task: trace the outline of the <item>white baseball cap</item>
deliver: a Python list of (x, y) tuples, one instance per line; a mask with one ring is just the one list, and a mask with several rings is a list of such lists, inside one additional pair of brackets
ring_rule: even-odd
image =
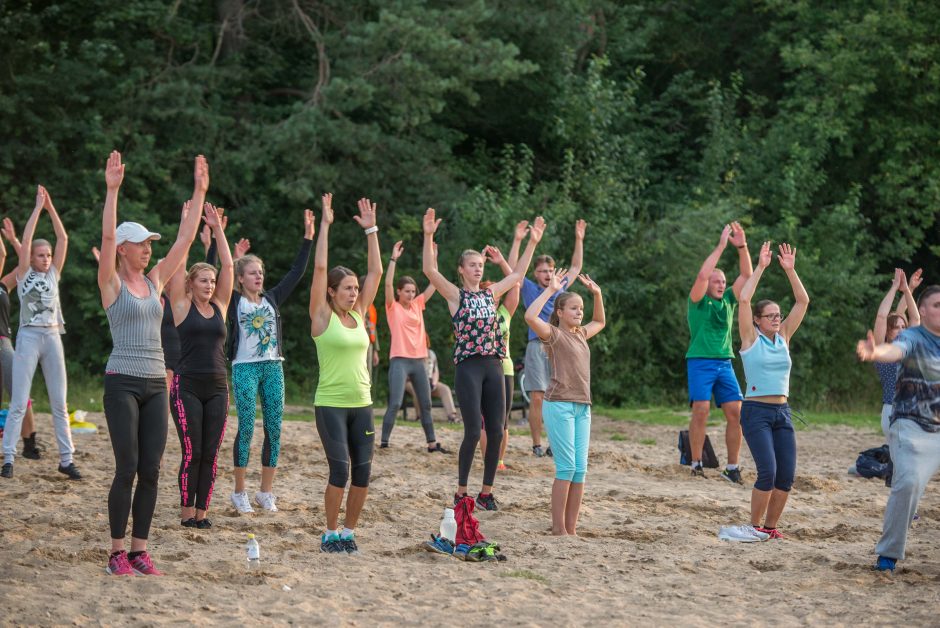
[(151, 232), (142, 225), (135, 222), (124, 222), (117, 227), (116, 234), (117, 246), (126, 242), (137, 243), (141, 243), (147, 240), (152, 239), (158, 240), (162, 238), (159, 233)]

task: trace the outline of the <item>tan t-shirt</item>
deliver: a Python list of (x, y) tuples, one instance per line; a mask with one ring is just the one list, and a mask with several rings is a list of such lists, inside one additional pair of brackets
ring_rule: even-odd
[(590, 381), (590, 351), (582, 326), (574, 332), (561, 329), (552, 325), (550, 339), (542, 341), (550, 362), (552, 375), (550, 383), (545, 393), (545, 399), (551, 401), (562, 401), (591, 404)]

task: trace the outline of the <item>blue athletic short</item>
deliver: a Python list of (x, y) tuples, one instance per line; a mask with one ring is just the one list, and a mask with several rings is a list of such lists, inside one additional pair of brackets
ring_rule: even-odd
[(690, 404), (695, 401), (710, 401), (713, 395), (718, 408), (727, 401), (739, 401), (743, 399), (730, 359), (688, 358), (687, 364), (688, 387)]

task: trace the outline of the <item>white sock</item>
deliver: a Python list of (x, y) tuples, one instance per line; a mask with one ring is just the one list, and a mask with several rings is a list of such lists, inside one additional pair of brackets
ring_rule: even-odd
[(696, 461), (692, 461), (691, 465), (693, 469), (696, 468), (702, 468), (702, 462), (703, 461), (700, 460)]
[(341, 539), (345, 540), (353, 537), (354, 535), (354, 530), (346, 527), (344, 527), (341, 533)]
[(727, 470), (732, 471), (738, 469), (738, 465), (736, 464), (727, 464), (726, 467)]
[(333, 530), (327, 529), (326, 531), (326, 535), (327, 537), (332, 536), (338, 536), (339, 534), (339, 530)]

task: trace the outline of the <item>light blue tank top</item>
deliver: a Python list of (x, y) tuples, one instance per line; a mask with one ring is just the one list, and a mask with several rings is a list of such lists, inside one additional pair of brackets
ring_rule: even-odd
[(792, 364), (787, 343), (778, 332), (773, 341), (757, 331), (757, 338), (749, 349), (740, 351), (745, 374), (746, 386), (745, 397), (769, 396), (778, 395), (789, 396), (789, 378)]

